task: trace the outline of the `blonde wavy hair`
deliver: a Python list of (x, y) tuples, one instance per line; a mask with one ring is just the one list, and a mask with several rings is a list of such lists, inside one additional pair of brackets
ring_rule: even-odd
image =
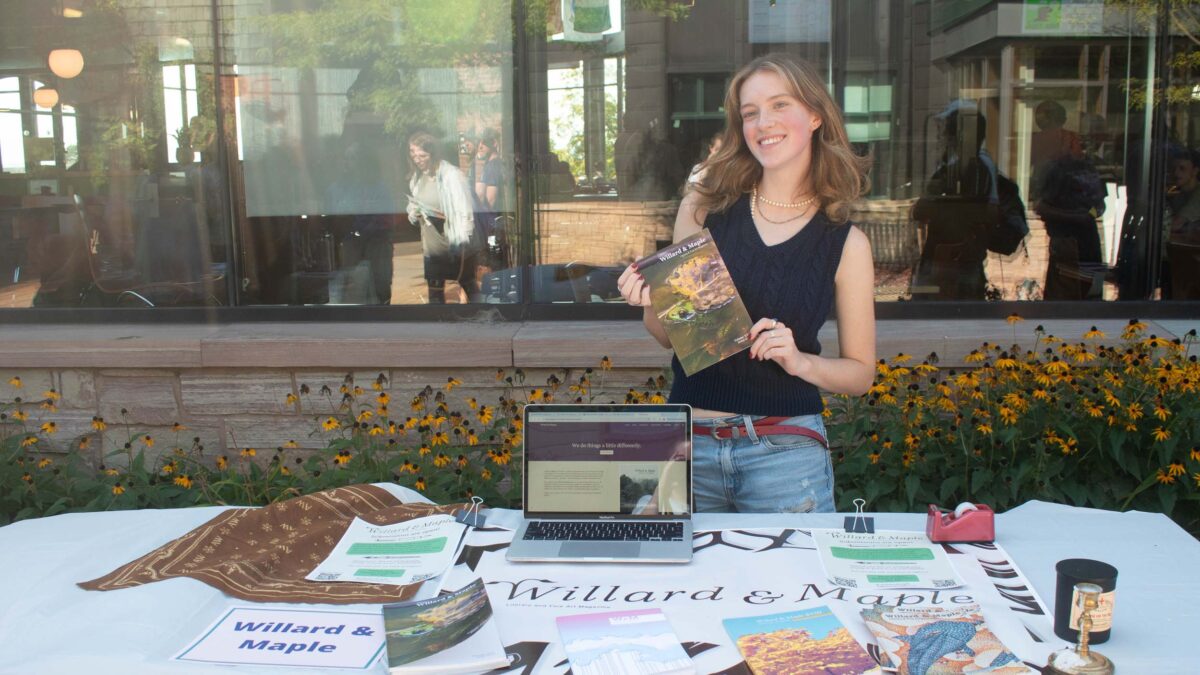
[(702, 180), (692, 188), (698, 194), (698, 207), (705, 212), (724, 212), (761, 180), (762, 167), (750, 151), (742, 131), (740, 89), (751, 76), (761, 72), (773, 72), (785, 82), (792, 95), (821, 120), (821, 125), (813, 131), (812, 158), (809, 174), (813, 190), (821, 207), (832, 222), (843, 223), (848, 220), (851, 203), (869, 190), (870, 158), (857, 155), (851, 149), (840, 109), (828, 93), (824, 82), (812, 64), (781, 54), (768, 54), (753, 60), (737, 72), (730, 83), (725, 99), (726, 122), (720, 150), (706, 161), (707, 169)]

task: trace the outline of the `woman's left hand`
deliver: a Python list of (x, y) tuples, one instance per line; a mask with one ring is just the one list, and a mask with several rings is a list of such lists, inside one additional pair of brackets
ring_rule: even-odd
[(750, 358), (760, 360), (770, 360), (779, 364), (785, 371), (794, 376), (800, 376), (807, 363), (808, 356), (801, 353), (797, 347), (791, 329), (774, 319), (764, 317), (752, 326), (750, 333), (751, 341)]

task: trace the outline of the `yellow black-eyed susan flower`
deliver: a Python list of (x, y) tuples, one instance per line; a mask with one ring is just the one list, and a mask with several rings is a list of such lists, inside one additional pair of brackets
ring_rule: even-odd
[(8, 382), (8, 384), (15, 388), (22, 388), (23, 384), (21, 378), (18, 376), (13, 376)]
[(11, 413), (12, 418), (19, 421), (24, 421), (28, 419), (28, 414), (18, 408)]
[(35, 436), (27, 436), (20, 443), (21, 447), (30, 447), (38, 442), (38, 438)]
[(483, 468), (480, 473), (482, 479), (486, 480), (490, 480), (493, 474), (491, 470), (487, 468)]
[(455, 377), (451, 376), (447, 378), (447, 382), (445, 386), (445, 391), (452, 391), (456, 387), (462, 385), (462, 381)]
[(1178, 476), (1185, 475), (1186, 471), (1185, 467), (1182, 463), (1174, 462), (1168, 465), (1168, 474), (1171, 476)]
[(104, 431), (107, 427), (106, 423), (103, 417), (93, 417), (91, 424), (92, 428), (98, 431)]
[(414, 488), (418, 491), (423, 491), (427, 489), (427, 485), (425, 480), (423, 476), (419, 476), (414, 483)]
[(216, 458), (216, 467), (220, 470), (225, 470), (228, 465), (228, 459), (226, 455), (222, 455)]
[(340, 421), (334, 417), (330, 416), (325, 419), (322, 423), (322, 428), (327, 431), (332, 430), (338, 429), (341, 425)]
[(1158, 469), (1155, 477), (1157, 481), (1161, 484), (1173, 484), (1176, 480), (1174, 476), (1170, 475), (1161, 469)]
[(350, 462), (352, 458), (352, 454), (346, 449), (341, 450), (334, 456), (333, 460), (338, 466), (343, 466)]
[(122, 484), (118, 482), (112, 486), (111, 490), (113, 495), (120, 495), (126, 492), (126, 488)]
[(1163, 427), (1158, 425), (1152, 433), (1154, 440), (1158, 442), (1162, 442), (1171, 438), (1171, 432)]
[(186, 474), (181, 474), (174, 477), (173, 483), (178, 486), (188, 489), (192, 487), (193, 483), (192, 479)]
[(240, 450), (240, 456), (248, 458), (256, 456), (256, 448), (244, 448)]
[(53, 434), (57, 431), (57, 427), (56, 423), (52, 421), (49, 421), (42, 424), (40, 428), (44, 433), (49, 434)]
[(40, 469), (46, 468), (52, 464), (53, 460), (49, 458), (43, 458), (37, 462), (37, 467)]
[(364, 409), (356, 417), (357, 421), (362, 422), (367, 420), (373, 417), (375, 415), (372, 411)]
[(434, 433), (431, 439), (431, 444), (435, 447), (439, 445), (445, 445), (449, 444), (449, 435), (444, 431), (439, 431)]
[(1005, 321), (1011, 325), (1024, 320), (1024, 319), (1015, 312), (1006, 317)]

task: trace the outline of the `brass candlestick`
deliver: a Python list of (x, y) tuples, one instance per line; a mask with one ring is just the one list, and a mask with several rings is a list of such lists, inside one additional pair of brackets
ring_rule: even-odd
[(1099, 597), (1102, 591), (1101, 587), (1091, 583), (1081, 582), (1074, 586), (1078, 605), (1081, 610), (1079, 621), (1079, 644), (1074, 648), (1065, 648), (1052, 653), (1049, 659), (1045, 673), (1049, 675), (1111, 675), (1116, 671), (1113, 663), (1106, 657), (1098, 652), (1089, 649), (1089, 636), (1093, 623), (1091, 614), (1099, 605)]

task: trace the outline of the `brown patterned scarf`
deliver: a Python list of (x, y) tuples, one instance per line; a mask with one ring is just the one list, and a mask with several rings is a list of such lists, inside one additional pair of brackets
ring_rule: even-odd
[(232, 596), (249, 601), (346, 604), (398, 602), (411, 598), (420, 584), (402, 586), (362, 583), (324, 583), (309, 581), (303, 577), (330, 554), (355, 517), (380, 526), (441, 513), (447, 514), (463, 509), (465, 505), (405, 504), (385, 489), (371, 485), (354, 485), (290, 499), (260, 508), (240, 508), (228, 510), (182, 536), (99, 578), (77, 584), (86, 590), (115, 590), (180, 576), (198, 579)]

